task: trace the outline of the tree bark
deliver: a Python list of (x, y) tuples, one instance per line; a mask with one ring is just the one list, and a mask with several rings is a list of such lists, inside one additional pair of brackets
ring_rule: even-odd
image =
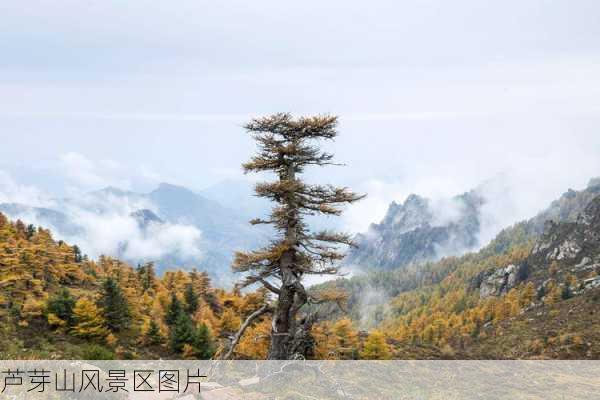
[(281, 259), (281, 264), (283, 283), (281, 287), (276, 308), (273, 317), (271, 337), (271, 342), (268, 359), (275, 360), (286, 360), (290, 358), (289, 350), (291, 337), (292, 320), (296, 317), (291, 314), (295, 296), (295, 287), (293, 283), (293, 274), (288, 265), (291, 265), (291, 256), (288, 251)]
[[(280, 262), (280, 267), (282, 283), (272, 323), (271, 342), (268, 359), (273, 360), (286, 360), (293, 357), (293, 349), (291, 345), (295, 332), (296, 313), (299, 308), (295, 306), (296, 300), (296, 293), (298, 285), (301, 285), (300, 278), (294, 271), (294, 261), (297, 249), (297, 243), (298, 211), (295, 202), (294, 196), (291, 192), (285, 199), (286, 205), (288, 212), (286, 224), (285, 241), (289, 248), (282, 256)], [(290, 163), (285, 174), (279, 179), (291, 181), (295, 181), (295, 166)]]

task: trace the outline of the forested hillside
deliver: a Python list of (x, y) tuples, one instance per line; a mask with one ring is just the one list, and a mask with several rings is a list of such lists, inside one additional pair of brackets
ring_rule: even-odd
[[(116, 259), (102, 256), (96, 262), (81, 254), (77, 246), (54, 240), (50, 231), (17, 221), (12, 222), (0, 213), (0, 357), (4, 359), (39, 358), (45, 359), (68, 358), (90, 359), (101, 358), (211, 358), (219, 351), (223, 341), (239, 328), (241, 318), (256, 310), (264, 300), (264, 291), (244, 294), (213, 288), (206, 272), (168, 272), (158, 278), (151, 263), (134, 268)], [(263, 358), (267, 347), (263, 338), (238, 348), (240, 357)], [(261, 332), (267, 322), (258, 321), (252, 331)]]
[[(361, 312), (361, 319), (367, 326), (381, 318), (381, 310), (386, 301), (402, 293), (416, 288), (440, 283), (444, 279), (460, 265), (467, 263), (479, 266), (470, 268), (474, 272), (487, 268), (491, 268), (497, 262), (494, 257), (503, 256), (517, 248), (530, 247), (542, 234), (547, 221), (564, 222), (574, 222), (585, 209), (592, 199), (600, 195), (600, 180), (592, 179), (586, 188), (579, 191), (569, 190), (558, 199), (552, 202), (547, 208), (531, 219), (520, 222), (504, 229), (489, 243), (478, 252), (466, 254), (460, 257), (448, 257), (436, 262), (413, 263), (408, 265), (401, 264), (398, 268), (367, 268), (364, 273), (360, 273), (349, 279), (341, 279), (335, 282), (336, 286), (343, 288), (348, 292), (350, 310), (357, 310), (353, 318), (358, 319), (358, 307), (363, 307), (369, 306), (369, 312)], [(362, 253), (368, 253), (368, 247)]]
[[(377, 331), (383, 336), (379, 349), (385, 357), (412, 358), (600, 358), (600, 349), (597, 345), (600, 317), (596, 310), (600, 297), (600, 196), (591, 197), (599, 187), (591, 185), (587, 190), (578, 193), (571, 190), (538, 217), (505, 230), (489, 245), (477, 253), (394, 271), (370, 272), (348, 280), (343, 279), (322, 286), (342, 288), (349, 293), (349, 312), (354, 324), (354, 337), (359, 337), (361, 330)], [(355, 354), (357, 350), (343, 344), (330, 344), (326, 353), (333, 357)], [(560, 216), (559, 221), (546, 223), (541, 235), (535, 230), (546, 215)], [(333, 334), (336, 325), (325, 323), (321, 325), (321, 332)]]

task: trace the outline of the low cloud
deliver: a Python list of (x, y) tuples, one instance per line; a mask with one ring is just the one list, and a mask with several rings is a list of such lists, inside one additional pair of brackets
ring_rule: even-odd
[(0, 170), (0, 203), (19, 203), (26, 204), (38, 207), (43, 207), (52, 205), (52, 199), (44, 192), (33, 186), (20, 184), (15, 181), (10, 174), (4, 171)]
[[(107, 191), (91, 192), (79, 197), (65, 200), (52, 199), (42, 191), (32, 186), (19, 185), (6, 172), (0, 171), (0, 203), (16, 203), (26, 206), (17, 208), (8, 213), (9, 217), (22, 220), (27, 223), (51, 229), (55, 238), (80, 247), (84, 253), (94, 258), (103, 255), (117, 256), (132, 262), (155, 261), (164, 258), (175, 258), (185, 260), (199, 260), (202, 256), (202, 233), (198, 228), (189, 225), (152, 221), (142, 225), (131, 213), (143, 209), (156, 212), (158, 208), (143, 196), (120, 196)], [(70, 161), (86, 168), (88, 172), (94, 168), (84, 159), (75, 156), (68, 157)], [(99, 182), (98, 178), (86, 172), (77, 176), (85, 183)], [(43, 206), (57, 212), (55, 214), (35, 207)]]
[(378, 287), (368, 284), (365, 286), (361, 287), (361, 295), (357, 309), (360, 317), (359, 322), (359, 328), (362, 330), (368, 330), (379, 324), (389, 313), (391, 309), (390, 305), (390, 301), (392, 298), (382, 287)]
[(66, 178), (79, 190), (88, 190), (102, 187), (113, 186), (127, 189), (131, 189), (131, 183), (129, 179), (124, 179), (123, 168), (119, 163), (113, 160), (103, 160), (96, 162), (79, 153), (74, 152), (71, 152), (60, 155), (59, 159), (59, 165)]
[(437, 198), (430, 201), (430, 206), (433, 213), (433, 217), (432, 226), (446, 226), (450, 224), (458, 222), (463, 217), (467, 211), (467, 205), (459, 198), (454, 197), (450, 198)]
[(114, 187), (126, 190), (135, 190), (141, 188), (151, 187), (165, 180), (163, 176), (152, 167), (146, 164), (134, 166), (126, 165), (112, 159), (92, 159), (83, 154), (76, 152), (68, 152), (60, 155), (53, 165), (54, 172), (62, 177), (69, 196), (79, 197), (84, 196), (87, 192), (107, 187)]
[(185, 259), (197, 259), (201, 257), (202, 253), (200, 249), (201, 232), (193, 226), (165, 223), (160, 224), (152, 222), (145, 228), (141, 227), (136, 219), (127, 214), (114, 213), (106, 214), (97, 214), (81, 210), (76, 215), (83, 232), (75, 237), (66, 237), (70, 242), (79, 244), (85, 252), (94, 257), (104, 254), (118, 256), (127, 260), (138, 261), (147, 261), (176, 256)]

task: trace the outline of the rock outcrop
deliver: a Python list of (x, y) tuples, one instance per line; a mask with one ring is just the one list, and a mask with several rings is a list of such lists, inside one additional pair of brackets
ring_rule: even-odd
[(533, 265), (542, 266), (554, 262), (572, 266), (583, 266), (597, 259), (600, 255), (600, 195), (591, 201), (575, 222), (559, 223), (550, 222), (546, 224), (545, 232), (534, 246), (530, 259)]
[(527, 265), (523, 264), (518, 266), (512, 264), (505, 267), (484, 271), (477, 276), (472, 284), (472, 288), (478, 289), (481, 298), (486, 298), (492, 296), (501, 296), (507, 294), (511, 289), (515, 287), (527, 277)]
[(570, 189), (566, 192), (558, 199), (552, 202), (548, 208), (527, 222), (528, 228), (539, 236), (548, 231), (548, 225), (552, 220), (556, 223), (563, 222), (576, 222), (580, 215), (584, 212), (586, 208), (596, 197), (600, 195), (600, 177), (590, 180), (587, 187), (583, 190), (577, 191)]
[[(543, 233), (536, 242), (528, 258), (518, 267), (511, 265), (481, 272), (472, 282), (471, 289), (478, 290), (481, 297), (500, 296), (505, 294), (530, 276), (538, 285), (554, 279), (554, 275), (559, 271), (552, 271), (551, 265), (565, 275), (570, 273), (583, 278), (594, 271), (600, 271), (600, 196), (596, 196), (579, 215), (574, 222), (559, 222), (547, 221)], [(581, 281), (584, 290), (600, 287), (600, 277), (593, 277)]]
[(164, 224), (164, 221), (157, 216), (153, 211), (146, 209), (140, 209), (130, 214), (130, 216), (134, 218), (141, 229), (146, 230), (150, 224)]

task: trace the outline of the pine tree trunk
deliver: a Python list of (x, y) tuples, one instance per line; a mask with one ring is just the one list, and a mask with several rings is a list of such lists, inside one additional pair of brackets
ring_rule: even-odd
[(282, 257), (282, 272), (284, 284), (281, 287), (277, 305), (273, 317), (273, 322), (271, 336), (271, 344), (268, 359), (273, 360), (285, 360), (307, 355), (305, 344), (310, 333), (310, 328), (307, 332), (305, 325), (298, 325), (297, 318), (298, 311), (306, 302), (306, 298), (305, 291), (301, 284), (300, 278), (295, 275), (288, 266), (292, 259), (292, 251)]
[[(293, 319), (296, 318), (291, 313), (295, 295), (295, 290), (293, 284), (289, 284), (284, 283), (281, 287), (276, 309), (273, 316), (273, 320), (271, 336), (271, 343), (268, 358), (272, 360), (285, 360), (291, 358), (290, 347)], [(290, 275), (291, 271), (287, 268), (287, 272), (283, 275)]]
[[(278, 298), (278, 302), (273, 317), (270, 348), (268, 359), (275, 360), (284, 360), (289, 359), (293, 356), (291, 343), (295, 325), (294, 301), (296, 296), (296, 285), (300, 284), (299, 279), (293, 272), (294, 262), (295, 248), (297, 240), (297, 232), (296, 232), (298, 220), (297, 211), (295, 207), (293, 195), (291, 193), (286, 199), (286, 205), (289, 211), (287, 219), (285, 239), (290, 249), (283, 254), (280, 261), (280, 266), (282, 282)], [(295, 180), (295, 173), (293, 165), (289, 165), (287, 173), (280, 179), (286, 179), (291, 181)]]

